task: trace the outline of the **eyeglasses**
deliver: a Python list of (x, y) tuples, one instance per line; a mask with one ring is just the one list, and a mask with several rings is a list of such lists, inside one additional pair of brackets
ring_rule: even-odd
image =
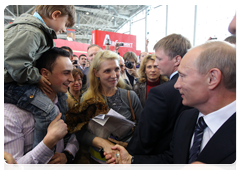
[(81, 79), (76, 79), (78, 80), (74, 80), (73, 83), (80, 82), (83, 80)]

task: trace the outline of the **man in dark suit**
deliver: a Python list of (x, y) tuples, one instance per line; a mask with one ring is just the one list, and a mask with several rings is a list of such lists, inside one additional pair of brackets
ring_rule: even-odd
[(85, 54), (81, 54), (79, 57), (79, 61), (78, 70), (79, 68), (84, 75), (83, 80), (82, 84), (83, 82), (83, 91), (87, 90), (87, 84), (89, 69), (89, 67), (86, 67), (87, 57)]
[[(201, 162), (195, 161), (197, 162), (194, 162), (183, 167), (181, 170), (191, 170), (196, 169), (213, 170), (223, 170), (222, 168), (212, 165), (206, 164)], [(229, 29), (228, 27), (229, 32), (233, 34), (234, 36), (238, 37), (238, 11), (237, 9), (236, 13), (231, 22), (229, 25)], [(238, 49), (238, 42), (235, 43), (237, 44), (235, 44)]]
[(184, 110), (189, 109), (188, 107), (182, 105), (182, 99), (178, 90), (174, 89), (174, 85), (177, 80), (178, 76), (177, 70), (182, 58), (191, 47), (190, 42), (186, 38), (179, 34), (172, 34), (165, 37), (156, 43), (154, 47), (156, 59), (155, 61), (160, 71), (161, 75), (167, 76), (169, 79), (169, 81), (163, 84), (153, 88), (149, 92), (148, 97), (146, 101), (144, 109), (142, 113), (136, 129), (132, 138), (127, 147), (128, 152), (133, 155), (138, 154), (159, 154), (169, 149), (169, 144), (171, 140), (175, 123), (180, 113)]
[[(186, 110), (178, 117), (174, 130), (173, 137), (170, 145), (170, 149), (162, 154), (152, 155), (136, 155), (132, 156), (122, 147), (117, 145), (111, 149), (120, 149), (120, 160), (116, 160), (122, 163), (164, 163), (185, 164), (197, 161), (210, 164), (228, 164), (236, 162), (236, 48), (229, 43), (221, 41), (209, 41), (202, 45), (196, 47), (192, 49), (184, 56), (178, 69), (179, 73), (179, 77), (174, 87), (178, 89), (181, 95), (183, 104), (189, 106), (194, 107), (194, 109)], [(109, 155), (105, 155), (109, 159), (108, 163), (115, 161), (114, 158), (110, 159)]]

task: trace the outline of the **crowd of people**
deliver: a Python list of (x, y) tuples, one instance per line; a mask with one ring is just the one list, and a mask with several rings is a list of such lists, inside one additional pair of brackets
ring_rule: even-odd
[[(73, 5), (37, 5), (32, 15), (24, 14), (17, 18), (13, 23), (6, 26), (4, 30), (4, 158), (7, 163), (30, 164), (168, 164), (186, 164), (195, 163), (218, 164), (230, 164), (236, 162), (236, 19), (236, 15), (229, 26), (229, 30), (233, 35), (223, 41), (209, 40), (198, 46), (193, 47), (188, 39), (180, 34), (171, 34), (159, 40), (155, 45), (153, 54), (149, 54), (147, 49), (148, 39), (146, 43), (146, 49), (138, 57), (135, 53), (130, 51), (121, 56), (117, 53), (120, 47), (116, 44), (115, 51), (104, 50), (94, 43), (87, 48), (87, 55), (83, 54), (79, 56), (74, 55), (72, 49), (66, 46), (54, 47), (53, 41), (58, 33), (65, 32), (67, 27), (73, 26), (75, 22), (75, 9)], [(112, 109), (134, 125), (123, 136), (117, 136), (108, 129), (104, 129), (91, 119), (97, 116), (107, 114)], [(110, 129), (120, 130), (124, 127), (116, 121)]]

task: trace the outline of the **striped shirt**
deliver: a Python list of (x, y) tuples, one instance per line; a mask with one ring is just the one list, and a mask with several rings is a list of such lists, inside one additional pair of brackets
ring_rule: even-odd
[[(14, 105), (10, 104), (4, 103), (4, 151), (5, 151), (11, 154), (18, 164), (44, 164), (49, 162), (54, 154), (54, 151), (50, 149), (42, 142), (41, 142), (32, 150), (33, 142), (34, 122), (34, 118), (31, 113), (21, 109)], [(79, 148), (78, 142), (77, 141), (75, 135), (72, 135), (65, 149), (64, 149), (63, 138), (58, 142), (56, 146), (56, 152), (60, 152), (60, 153), (64, 150), (68, 150), (74, 157)]]

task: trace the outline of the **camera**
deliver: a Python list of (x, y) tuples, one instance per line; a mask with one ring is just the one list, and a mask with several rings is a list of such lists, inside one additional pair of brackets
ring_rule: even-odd
[(217, 40), (217, 38), (212, 38), (211, 36), (210, 40)]
[(126, 67), (130, 69), (134, 68), (133, 67), (133, 64), (129, 61), (128, 60), (125, 64)]
[(77, 64), (77, 60), (72, 60), (74, 61), (73, 64)]
[(124, 46), (124, 43), (117, 43), (117, 46)]

